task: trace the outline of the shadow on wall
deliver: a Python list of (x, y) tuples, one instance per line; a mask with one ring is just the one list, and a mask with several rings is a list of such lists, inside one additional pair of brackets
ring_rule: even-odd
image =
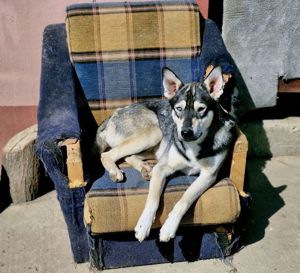
[(222, 29), (223, 15), (223, 0), (209, 0), (209, 12), (208, 17), (215, 22), (221, 32)]

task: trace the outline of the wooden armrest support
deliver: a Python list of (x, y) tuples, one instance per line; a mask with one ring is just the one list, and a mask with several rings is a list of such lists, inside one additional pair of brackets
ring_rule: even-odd
[(86, 186), (87, 183), (84, 181), (82, 160), (80, 146), (80, 141), (77, 139), (72, 139), (74, 138), (70, 139), (67, 139), (63, 141), (60, 142), (60, 146), (65, 146), (66, 148), (67, 156), (67, 160), (68, 182), (68, 186), (70, 189), (82, 187)]
[(239, 192), (242, 196), (247, 194), (245, 193), (244, 192), (244, 181), (245, 177), (246, 163), (248, 148), (248, 142), (246, 137), (238, 128), (238, 137), (234, 145), (232, 158), (230, 172), (230, 178), (234, 183)]

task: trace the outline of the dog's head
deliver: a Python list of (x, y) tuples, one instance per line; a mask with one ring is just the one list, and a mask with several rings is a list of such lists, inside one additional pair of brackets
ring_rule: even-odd
[(224, 83), (221, 68), (219, 67), (215, 67), (202, 83), (192, 83), (184, 84), (176, 75), (173, 71), (168, 68), (164, 68), (162, 72), (163, 76), (164, 95), (170, 102), (172, 109), (172, 117), (177, 127), (178, 136), (180, 140), (189, 141), (194, 141), (199, 139), (203, 136), (207, 134), (208, 128), (210, 127), (216, 113), (215, 109), (219, 98), (223, 92)]

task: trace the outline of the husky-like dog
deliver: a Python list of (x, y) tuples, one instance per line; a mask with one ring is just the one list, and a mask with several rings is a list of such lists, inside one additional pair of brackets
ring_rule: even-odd
[[(163, 78), (164, 94), (167, 99), (153, 100), (146, 101), (118, 109), (98, 128), (96, 140), (101, 152), (101, 160), (105, 169), (109, 172), (112, 181), (123, 181), (123, 173), (117, 166), (115, 162), (122, 158), (139, 171), (146, 177), (151, 172), (149, 191), (144, 210), (135, 228), (135, 237), (141, 242), (148, 236), (158, 208), (161, 194), (167, 177), (178, 171), (191, 175), (199, 174), (198, 178), (191, 184), (169, 214), (167, 219), (160, 230), (160, 241), (166, 242), (175, 237), (176, 231), (182, 218), (190, 207), (215, 181), (219, 170), (234, 140), (235, 132), (235, 120), (219, 105), (218, 100), (223, 92), (224, 83), (220, 67), (215, 67), (203, 82), (183, 84), (173, 71), (167, 68), (162, 70)], [(158, 161), (153, 169), (143, 160), (153, 158), (153, 154)], [(105, 152), (108, 147), (112, 148)]]

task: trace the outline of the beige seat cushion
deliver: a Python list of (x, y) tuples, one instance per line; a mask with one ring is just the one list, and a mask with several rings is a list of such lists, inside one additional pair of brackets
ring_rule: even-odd
[[(92, 233), (99, 234), (112, 232), (133, 231), (138, 219), (142, 212), (144, 207), (148, 191), (149, 182), (143, 181), (139, 173), (129, 167), (125, 172), (128, 180), (124, 183), (115, 183), (111, 182), (106, 174), (94, 184), (92, 188), (87, 195), (85, 200), (84, 215), (85, 223), (90, 225)], [(240, 205), (239, 195), (233, 183), (230, 179), (226, 178), (217, 183), (216, 185), (205, 192), (186, 214), (181, 223), (183, 225), (211, 225), (232, 223), (236, 221), (239, 216), (241, 210)], [(183, 176), (173, 178), (169, 181), (161, 200), (159, 209), (153, 227), (158, 229), (163, 224), (171, 210), (192, 181), (191, 177)]]

